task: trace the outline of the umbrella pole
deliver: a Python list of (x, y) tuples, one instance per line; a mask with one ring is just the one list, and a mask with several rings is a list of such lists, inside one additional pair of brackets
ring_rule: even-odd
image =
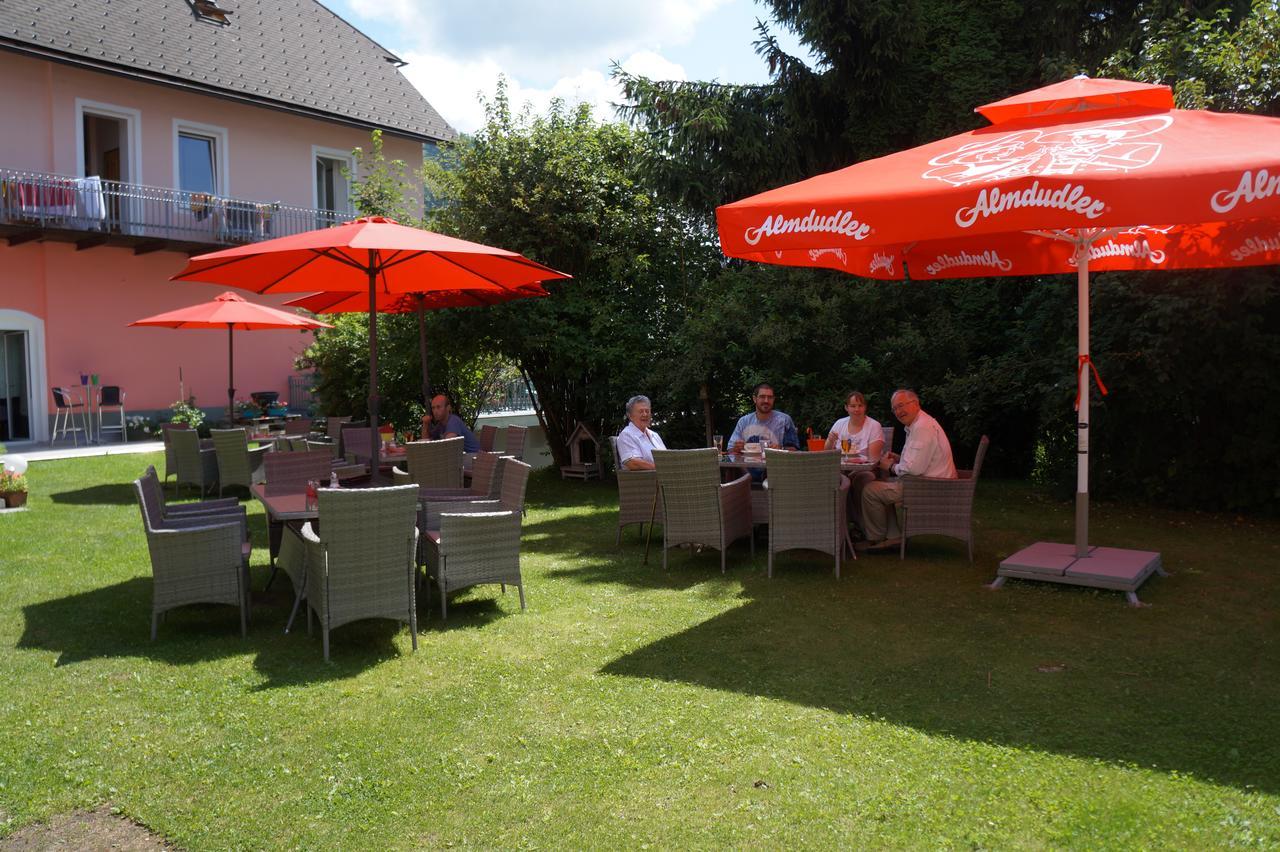
[(370, 354), (369, 391), (368, 404), (370, 419), (370, 470), (372, 477), (376, 480), (378, 474), (380, 437), (378, 432), (379, 420), (379, 397), (377, 391), (377, 330), (376, 287), (377, 274), (376, 265), (376, 251), (371, 249), (368, 253), (369, 340)]
[(1088, 268), (1090, 239), (1078, 233), (1076, 243), (1078, 318), (1078, 340), (1077, 383), (1078, 401), (1077, 434), (1077, 484), (1075, 522), (1075, 545), (1077, 559), (1088, 556), (1089, 486), (1089, 424), (1090, 414), (1089, 371), (1087, 367), (1090, 351), (1090, 339), (1089, 272)]
[(228, 367), (228, 427), (234, 427), (234, 400), (235, 388), (233, 387), (234, 379), (234, 337), (233, 339), (234, 328), (232, 323), (228, 323), (228, 350), (229, 354)]
[(417, 315), (422, 376), (422, 387), (424, 404), (430, 412), (431, 402), (431, 389), (427, 359), (428, 354), (425, 327), (425, 313), (424, 298), (422, 294), (417, 294)]

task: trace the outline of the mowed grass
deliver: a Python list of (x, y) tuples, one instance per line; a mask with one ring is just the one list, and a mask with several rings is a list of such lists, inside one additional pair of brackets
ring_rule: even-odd
[[(332, 664), (322, 662), (319, 636), (282, 633), (292, 594), (284, 577), (265, 593), (267, 551), (254, 551), (254, 620), (246, 640), (231, 607), (194, 607), (172, 613), (149, 642), (150, 566), (130, 480), (159, 457), (119, 456), (33, 464), (30, 511), (0, 519), (0, 836), (62, 812), (108, 803), (184, 848), (632, 847), (1280, 847), (1280, 522), (1105, 505), (1094, 508), (1093, 538), (1097, 543), (1161, 550), (1172, 577), (1152, 579), (1140, 593), (1151, 608), (1129, 609), (1120, 594), (1016, 582), (988, 591), (998, 559), (1034, 539), (1071, 540), (1071, 509), (1019, 483), (980, 483), (977, 562), (945, 538), (913, 540), (908, 557), (864, 556), (835, 581), (822, 557), (782, 556), (774, 580), (765, 578), (765, 549), (736, 545), (722, 577), (716, 552), (673, 551), (665, 574), (657, 550), (647, 566), (635, 527), (614, 547), (616, 496), (611, 484), (561, 483), (545, 472), (532, 478), (522, 557), (530, 609), (521, 613), (515, 593), (485, 586), (455, 598), (447, 625), (421, 605), (419, 651), (411, 654), (408, 629), (389, 622), (364, 622), (335, 631)], [(255, 542), (266, 542), (261, 508), (249, 502)]]

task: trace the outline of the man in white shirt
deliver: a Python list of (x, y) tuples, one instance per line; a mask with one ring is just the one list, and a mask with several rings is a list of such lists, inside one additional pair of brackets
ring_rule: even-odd
[(647, 396), (637, 395), (628, 400), (626, 407), (627, 416), (630, 422), (617, 437), (618, 464), (629, 470), (651, 470), (655, 468), (652, 456), (653, 449), (665, 450), (666, 448), (659, 435), (649, 428), (652, 419), (651, 404)]
[[(892, 410), (904, 427), (907, 436), (901, 455), (890, 452), (882, 454), (879, 465), (881, 470), (900, 476), (906, 475), (953, 479), (957, 477), (949, 441), (939, 422), (922, 410), (916, 392), (904, 389), (895, 392), (891, 400)], [(862, 505), (866, 542), (861, 544), (863, 549), (899, 547), (901, 534), (898, 526), (896, 508), (902, 501), (902, 487), (900, 482), (877, 481), (866, 486), (862, 494)]]

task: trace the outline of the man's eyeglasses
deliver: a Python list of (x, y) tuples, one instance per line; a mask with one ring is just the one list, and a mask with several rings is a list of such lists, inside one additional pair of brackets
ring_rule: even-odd
[(892, 411), (897, 412), (905, 409), (911, 405), (918, 405), (919, 403), (914, 400), (908, 400), (901, 403), (895, 404), (892, 407)]

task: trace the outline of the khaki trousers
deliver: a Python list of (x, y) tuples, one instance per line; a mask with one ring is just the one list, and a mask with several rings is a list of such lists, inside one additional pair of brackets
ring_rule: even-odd
[(899, 538), (901, 534), (898, 522), (896, 508), (902, 501), (902, 487), (900, 482), (876, 481), (867, 484), (862, 492), (862, 520), (867, 540), (874, 543), (886, 539)]

